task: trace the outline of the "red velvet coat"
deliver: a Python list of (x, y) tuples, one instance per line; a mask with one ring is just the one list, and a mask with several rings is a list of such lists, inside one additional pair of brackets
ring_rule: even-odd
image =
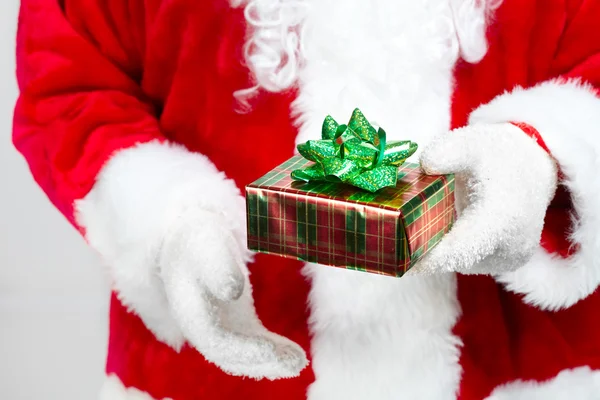
[[(14, 144), (29, 162), (33, 176), (54, 204), (76, 228), (73, 203), (89, 193), (102, 166), (115, 151), (155, 139), (174, 141), (205, 155), (241, 187), (292, 155), (297, 132), (289, 112), (295, 89), (282, 94), (262, 93), (250, 114), (236, 114), (233, 92), (251, 84), (248, 70), (241, 63), (246, 26), (241, 9), (232, 9), (225, 0), (60, 0), (22, 0), (18, 36), (18, 77), (21, 94), (15, 109)], [(557, 311), (544, 310), (523, 301), (523, 295), (513, 293), (489, 276), (458, 276), (458, 295), (463, 314), (453, 330), (462, 340), (460, 360), (462, 375), (458, 399), (482, 400), (499, 385), (520, 379), (541, 381), (555, 377), (562, 370), (584, 366), (600, 370), (600, 292), (596, 291), (571, 307)], [(489, 52), (477, 65), (460, 62), (456, 65), (451, 124), (455, 127), (466, 125), (470, 111), (518, 85), (528, 87), (555, 77), (579, 77), (600, 86), (600, 3), (589, 0), (506, 0), (497, 12), (488, 30)], [(178, 353), (156, 340), (139, 319), (112, 296), (107, 372), (116, 374), (127, 387), (137, 387), (157, 399), (168, 397), (178, 400), (209, 399), (304, 399), (315, 374), (309, 367), (296, 379), (276, 381), (254, 381), (228, 376), (209, 363), (190, 346)], [(301, 263), (260, 255), (250, 269), (257, 312), (267, 328), (294, 340), (310, 352), (306, 300), (310, 286), (300, 273)], [(543, 244), (547, 250), (567, 255), (564, 228), (569, 222), (564, 212), (550, 211)], [(567, 196), (554, 202), (556, 207), (569, 207)], [(254, 146), (257, 141), (263, 145), (258, 151)]]

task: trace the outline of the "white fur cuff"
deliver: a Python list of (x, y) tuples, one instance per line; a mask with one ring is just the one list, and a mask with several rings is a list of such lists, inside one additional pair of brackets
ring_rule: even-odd
[[(190, 215), (190, 210), (200, 210), (214, 214), (226, 230), (234, 232), (241, 251), (247, 251), (245, 245), (245, 213), (244, 200), (234, 182), (226, 178), (205, 156), (191, 152), (180, 146), (154, 141), (116, 152), (103, 168), (92, 191), (83, 199), (76, 202), (78, 223), (84, 228), (88, 242), (99, 253), (110, 268), (114, 287), (124, 305), (137, 314), (158, 339), (179, 350), (184, 340), (179, 327), (172, 318), (171, 311), (166, 299), (164, 287), (159, 275), (157, 259), (167, 233), (184, 225)], [(215, 229), (208, 223), (194, 225), (195, 231)], [(215, 235), (212, 231), (207, 231), (205, 236)]]
[(244, 201), (237, 186), (217, 169), (207, 157), (187, 150), (182, 146), (155, 141), (142, 144), (117, 152), (103, 168), (92, 191), (83, 199), (76, 202), (77, 220), (86, 230), (86, 236), (91, 245), (110, 261), (119, 256), (124, 247), (143, 242), (148, 243), (148, 239), (162, 235), (173, 220), (178, 218), (184, 209), (191, 206), (224, 215), (233, 228), (240, 228), (244, 221)]
[(520, 381), (514, 382), (497, 388), (487, 400), (596, 400), (600, 399), (600, 371), (593, 371), (588, 367), (582, 367), (570, 370), (564, 370), (554, 378), (542, 383), (530, 381), (526, 382)]
[(527, 302), (549, 310), (554, 310), (569, 307), (594, 292), (600, 283), (600, 259), (596, 255), (600, 250), (600, 178), (597, 173), (600, 169), (600, 136), (596, 133), (600, 123), (600, 101), (591, 86), (575, 81), (550, 81), (529, 89), (517, 88), (510, 93), (505, 93), (472, 113), (470, 123), (524, 122), (534, 127), (539, 131), (565, 176), (565, 184), (572, 195), (575, 212), (571, 238), (580, 250), (568, 259), (552, 256), (540, 250), (527, 265), (517, 271), (505, 274), (499, 278), (509, 290), (523, 294)]

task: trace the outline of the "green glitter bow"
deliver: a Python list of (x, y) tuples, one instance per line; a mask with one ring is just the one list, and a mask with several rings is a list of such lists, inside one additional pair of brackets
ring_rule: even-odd
[(410, 141), (398, 141), (386, 143), (386, 132), (380, 128), (376, 130), (368, 121), (359, 109), (355, 109), (348, 125), (340, 125), (330, 116), (326, 117), (323, 124), (321, 140), (311, 140), (297, 146), (298, 150), (303, 157), (316, 163), (306, 168), (294, 170), (291, 175), (293, 179), (309, 182), (314, 181), (343, 182), (371, 192), (375, 192), (385, 187), (396, 185), (398, 166), (402, 165), (417, 149), (417, 144)]

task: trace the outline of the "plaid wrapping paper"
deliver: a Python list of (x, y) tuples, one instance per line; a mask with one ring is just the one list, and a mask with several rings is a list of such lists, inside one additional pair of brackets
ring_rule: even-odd
[(278, 255), (315, 263), (399, 277), (412, 266), (448, 232), (454, 220), (454, 176), (428, 176), (423, 174), (417, 164), (406, 163), (399, 168), (399, 179), (396, 187), (385, 188), (376, 193), (371, 193), (340, 183), (307, 182), (294, 181), (290, 176), (291, 171), (312, 164), (301, 156), (295, 156), (246, 187), (248, 235), (248, 248), (254, 251)]

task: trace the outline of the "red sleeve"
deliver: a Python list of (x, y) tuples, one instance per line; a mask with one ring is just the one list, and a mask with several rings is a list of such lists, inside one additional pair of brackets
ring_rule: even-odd
[[(141, 47), (136, 45), (134, 34), (124, 35), (122, 27), (116, 26), (108, 11), (128, 7), (128, 2), (89, 0), (73, 1), (74, 7), (69, 1), (45, 0), (22, 0), (17, 35), (17, 75), (20, 91), (14, 117), (13, 142), (26, 159), (34, 178), (57, 208), (75, 225), (73, 202), (83, 197), (89, 192), (101, 167), (115, 151), (143, 142), (162, 138), (153, 105), (145, 98), (134, 77), (141, 72)], [(134, 32), (138, 27), (134, 26), (127, 32)]]
[(598, 179), (600, 146), (600, 95), (600, 31), (597, 27), (600, 22), (600, 1), (562, 0), (535, 1), (505, 0), (497, 13), (489, 35), (490, 45), (487, 57), (477, 66), (459, 66), (457, 74), (459, 85), (453, 106), (455, 124), (464, 123), (463, 113), (475, 109), (469, 116), (469, 123), (491, 123), (514, 122), (529, 125), (537, 131), (560, 168), (560, 182), (557, 193), (547, 213), (540, 247), (526, 266), (497, 278), (511, 291), (522, 294), (526, 302), (550, 310), (568, 308), (595, 292), (600, 285), (600, 264), (597, 256), (600, 251), (600, 179)]

